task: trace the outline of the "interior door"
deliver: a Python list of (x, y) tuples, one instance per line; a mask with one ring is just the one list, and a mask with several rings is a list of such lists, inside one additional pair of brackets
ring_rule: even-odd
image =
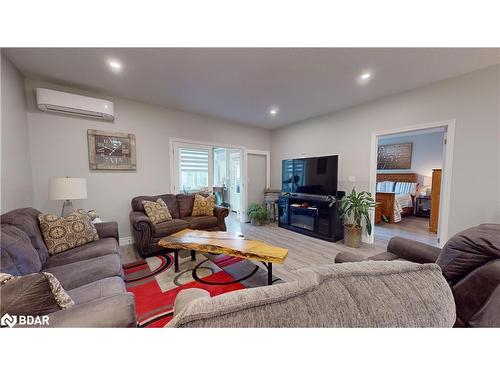
[(241, 150), (231, 150), (230, 154), (229, 171), (229, 191), (230, 207), (231, 211), (241, 214), (241, 190), (242, 189), (241, 182)]
[(257, 203), (262, 204), (264, 200), (264, 192), (266, 188), (266, 178), (267, 160), (266, 155), (254, 154), (248, 154), (247, 160), (248, 166), (247, 172), (248, 192), (248, 204)]

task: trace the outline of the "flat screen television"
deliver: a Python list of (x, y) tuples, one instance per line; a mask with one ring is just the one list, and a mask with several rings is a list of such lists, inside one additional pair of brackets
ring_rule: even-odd
[(336, 195), (337, 191), (338, 167), (338, 155), (282, 160), (282, 192), (297, 193), (319, 195)]

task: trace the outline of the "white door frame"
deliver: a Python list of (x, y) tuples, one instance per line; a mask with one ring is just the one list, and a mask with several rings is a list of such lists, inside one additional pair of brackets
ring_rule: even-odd
[[(241, 173), (243, 166), (242, 167), (243, 159), (243, 154), (241, 150), (237, 148), (237, 152), (234, 152), (235, 149), (229, 149), (229, 155), (228, 159), (229, 163), (229, 169), (228, 173), (229, 177), (229, 202), (231, 210), (232, 211), (236, 212), (241, 214), (243, 203), (243, 197), (241, 187), (243, 179), (243, 174)], [(236, 189), (237, 185), (235, 183), (237, 177), (233, 174), (234, 168), (233, 170), (235, 159), (239, 159), (239, 163), (240, 177), (239, 182), (240, 188), (240, 192), (236, 193)], [(239, 201), (237, 205), (238, 206), (236, 210), (234, 210), (233, 199), (233, 193), (239, 196)], [(234, 184), (234, 188), (230, 187)]]
[[(456, 119), (450, 119), (441, 121), (416, 125), (404, 128), (394, 129), (390, 129), (372, 132), (371, 137), (370, 171), (369, 186), (370, 191), (375, 197), (376, 191), (376, 186), (378, 138), (381, 136), (408, 132), (412, 131), (444, 127), (447, 133), (446, 142), (444, 146), (443, 175), (442, 179), (440, 200), (438, 228), (438, 246), (441, 248), (448, 239), (449, 234), (448, 230), (450, 206), (450, 199), (452, 175), (453, 155), (455, 136), (455, 131)], [(374, 243), (374, 229), (371, 235), (366, 238), (368, 243)], [(370, 215), (372, 223), (374, 222), (375, 214), (373, 209)]]
[[(270, 151), (248, 149), (250, 150), (245, 150), (245, 156), (244, 160), (245, 166), (245, 186), (247, 185), (248, 181), (248, 175), (246, 171), (248, 171), (248, 154), (255, 155), (261, 155), (266, 157), (266, 189), (270, 189)], [(246, 211), (248, 204), (248, 189), (244, 189), (244, 197), (243, 202), (244, 206), (242, 208), (242, 212), (244, 212), (243, 221), (247, 221)]]
[(244, 221), (246, 219), (247, 195), (246, 181), (247, 159), (247, 151), (245, 147), (241, 145), (236, 145), (213, 142), (209, 142), (196, 140), (171, 137), (169, 140), (169, 149), (170, 169), (169, 173), (170, 179), (170, 192), (175, 195), (178, 185), (177, 176), (175, 172), (175, 154), (174, 152), (175, 144), (199, 145), (212, 147), (233, 148), (240, 149), (242, 157), (241, 166), (241, 173), (243, 177), (241, 180), (242, 197), (241, 208), (240, 221)]

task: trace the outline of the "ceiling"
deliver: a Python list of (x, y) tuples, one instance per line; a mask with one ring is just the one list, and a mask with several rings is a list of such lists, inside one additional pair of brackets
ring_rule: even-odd
[[(500, 49), (431, 48), (413, 49), (362, 48), (356, 49), (328, 48), (232, 48), (228, 49), (214, 48), (119, 48), (27, 48), (11, 49), (3, 50), (24, 75), (36, 75), (105, 93), (236, 122), (270, 128), (274, 128), (324, 114), (417, 87), (499, 63)], [(107, 64), (107, 59), (117, 59), (124, 68), (120, 74), (113, 74)], [(367, 84), (359, 85), (357, 79), (363, 72), (370, 72), (373, 76)], [(273, 117), (268, 114), (271, 106), (279, 107), (279, 114)]]

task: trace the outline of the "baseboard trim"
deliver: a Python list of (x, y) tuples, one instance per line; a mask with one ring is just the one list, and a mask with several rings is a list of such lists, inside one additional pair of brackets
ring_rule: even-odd
[(120, 237), (119, 240), (119, 245), (121, 246), (130, 245), (134, 243), (133, 237)]

